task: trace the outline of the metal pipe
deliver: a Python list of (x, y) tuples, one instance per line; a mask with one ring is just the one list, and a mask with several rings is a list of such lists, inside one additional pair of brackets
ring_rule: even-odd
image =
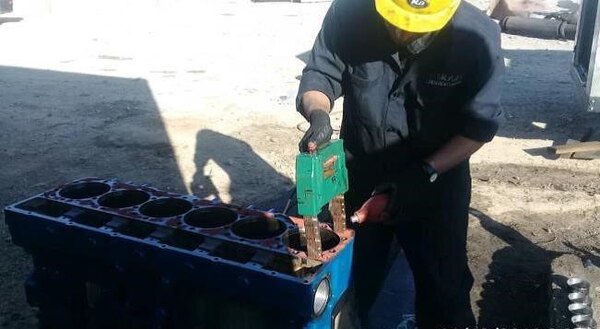
[(583, 279), (579, 278), (571, 278), (567, 280), (567, 284), (572, 291), (573, 292), (580, 292), (585, 294), (589, 294), (590, 283), (587, 281)]
[(589, 305), (591, 306), (592, 302), (592, 300), (588, 294), (586, 293), (578, 292), (574, 292), (569, 294), (568, 293), (568, 298), (571, 303), (580, 303), (584, 304)]
[(500, 27), (504, 33), (544, 39), (562, 39), (575, 40), (577, 25), (558, 20), (550, 19), (543, 19), (513, 16), (509, 16), (500, 21)]
[(570, 311), (575, 315), (588, 315), (590, 316), (590, 318), (593, 313), (593, 311), (589, 305), (581, 303), (573, 303), (568, 306), (569, 311)]
[(596, 323), (591, 315), (576, 315), (572, 317), (571, 316), (571, 321), (575, 326), (577, 328), (596, 328)]

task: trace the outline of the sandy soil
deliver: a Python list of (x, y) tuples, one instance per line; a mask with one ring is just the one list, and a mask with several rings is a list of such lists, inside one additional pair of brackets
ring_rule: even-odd
[[(102, 6), (67, 1), (61, 6), (31, 11), (17, 9), (11, 17), (23, 16), (23, 21), (0, 24), (0, 155), (0, 207), (71, 180), (86, 176), (113, 177), (200, 196), (214, 194), (227, 202), (248, 205), (280, 196), (294, 184), (294, 161), (301, 132), (295, 126), (303, 120), (294, 110), (294, 98), (303, 64), (329, 3), (253, 3), (243, 0), (219, 1), (155, 1), (140, 10), (135, 1), (119, 6), (109, 0)], [(600, 238), (600, 162), (555, 158), (546, 147), (581, 137), (587, 128), (600, 129), (600, 114), (585, 113), (569, 72), (573, 43), (503, 36), (507, 71), (503, 92), (507, 121), (495, 140), (473, 157), (473, 194), (469, 255), (476, 282), (471, 296), (482, 327), (543, 328), (547, 322), (551, 263), (562, 255), (571, 254), (581, 261), (597, 261)], [(22, 283), (30, 265), (28, 256), (12, 244), (3, 219), (0, 224), (0, 328), (34, 328), (35, 319), (24, 298)], [(572, 262), (561, 265), (563, 272), (573, 274)], [(334, 113), (337, 123), (341, 115), (339, 104)], [(474, 2), (484, 9), (486, 2)]]

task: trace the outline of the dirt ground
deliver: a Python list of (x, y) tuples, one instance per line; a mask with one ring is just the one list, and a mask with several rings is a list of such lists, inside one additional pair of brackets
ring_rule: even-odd
[[(0, 207), (81, 177), (113, 177), (198, 196), (216, 195), (226, 202), (247, 205), (278, 197), (293, 186), (295, 157), (301, 132), (295, 127), (303, 120), (293, 109), (300, 72), (329, 2), (281, 3), (252, 3), (246, 0), (176, 1), (154, 1), (141, 7), (139, 1), (94, 3), (58, 0), (53, 8), (20, 9), (16, 0), (14, 14), (0, 16)], [(503, 42), (507, 72), (502, 94), (507, 120), (496, 138), (472, 158), (473, 193), (469, 243), (470, 266), (476, 279), (471, 298), (482, 328), (541, 328), (547, 326), (552, 262), (564, 276), (579, 274), (572, 262), (555, 262), (566, 254), (594, 269), (600, 263), (600, 160), (588, 161), (556, 158), (546, 147), (582, 137), (587, 128), (594, 128), (600, 139), (600, 114), (585, 113), (570, 71), (573, 42), (547, 41), (504, 35)], [(23, 281), (31, 262), (22, 250), (13, 246), (2, 216), (0, 223), (0, 327), (12, 329), (35, 328), (35, 316), (24, 300)], [(341, 114), (339, 103), (333, 115), (338, 123)], [(488, 5), (481, 1), (474, 3), (484, 9)]]

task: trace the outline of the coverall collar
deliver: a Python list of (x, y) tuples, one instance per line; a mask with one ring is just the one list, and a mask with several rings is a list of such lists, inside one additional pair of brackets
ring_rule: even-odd
[(436, 33), (432, 32), (433, 33), (428, 33), (421, 36), (420, 37), (404, 46), (407, 51), (412, 55), (416, 55), (420, 53), (429, 47), (435, 38)]

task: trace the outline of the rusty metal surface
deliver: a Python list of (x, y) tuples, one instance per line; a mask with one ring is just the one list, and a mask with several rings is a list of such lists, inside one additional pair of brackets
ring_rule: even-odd
[[(314, 260), (309, 257), (305, 248), (292, 248), (288, 247), (291, 253), (305, 260), (308, 265), (313, 264), (319, 264), (328, 262), (335, 258), (337, 254), (338, 254), (347, 247), (348, 243), (352, 241), (355, 235), (354, 231), (350, 229), (347, 229), (342, 232), (335, 235), (339, 237), (339, 243), (333, 248), (326, 250), (322, 250), (320, 258), (318, 260)], [(290, 216), (290, 220), (296, 225), (304, 238), (307, 238), (304, 232), (305, 228), (305, 222), (303, 218), (301, 218)], [(328, 223), (319, 223), (321, 233), (325, 231), (332, 231), (332, 229)], [(306, 246), (306, 241), (304, 241), (304, 246)]]
[(343, 196), (336, 196), (330, 203), (329, 210), (333, 220), (334, 233), (341, 234), (346, 230), (346, 218), (344, 198)]
[(321, 236), (318, 218), (316, 217), (304, 216), (304, 234), (306, 235), (307, 249), (308, 258), (315, 260), (321, 259), (322, 251)]

